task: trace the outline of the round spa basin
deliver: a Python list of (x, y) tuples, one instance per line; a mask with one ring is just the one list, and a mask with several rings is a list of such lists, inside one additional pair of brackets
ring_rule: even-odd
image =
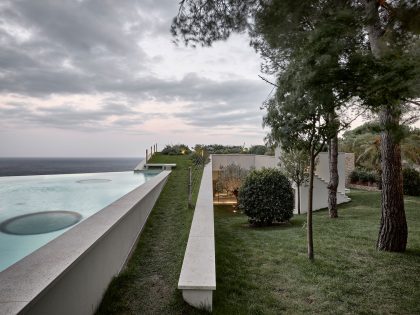
[(5, 221), (0, 224), (0, 231), (4, 233), (18, 235), (30, 235), (47, 233), (57, 231), (71, 226), (80, 221), (82, 217), (79, 213), (71, 211), (46, 211), (42, 212), (37, 212), (14, 217)]

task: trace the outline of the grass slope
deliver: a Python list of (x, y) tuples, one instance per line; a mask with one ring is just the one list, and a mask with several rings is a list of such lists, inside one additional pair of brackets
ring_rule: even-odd
[(334, 220), (329, 219), (325, 210), (314, 214), (315, 263), (311, 263), (306, 257), (306, 231), (304, 226), (305, 216), (295, 216), (289, 226), (261, 228), (248, 227), (246, 216), (233, 213), (231, 207), (221, 206), (215, 208), (217, 288), (214, 300), (214, 314), (301, 314), (305, 313), (324, 314), (420, 314), (420, 198), (408, 197), (405, 201), (409, 231), (408, 250), (404, 254), (398, 253), (378, 252), (375, 248), (380, 215), (379, 198), (379, 193), (356, 191), (351, 194), (352, 202), (339, 208), (339, 218)]
[[(177, 288), (177, 284), (193, 215), (193, 210), (187, 207), (188, 167), (192, 165), (187, 156), (170, 156), (157, 154), (152, 158), (151, 163), (176, 163), (177, 167), (172, 172), (155, 206), (143, 231), (136, 249), (131, 258), (126, 269), (112, 281), (96, 314), (162, 314), (189, 313), (194, 311), (183, 302), (181, 294)], [(196, 189), (194, 198), (196, 198), (198, 189)]]
[[(214, 314), (301, 314), (305, 313), (322, 314), (420, 314), (420, 198), (410, 197), (405, 199), (409, 233), (407, 253), (378, 252), (375, 248), (380, 215), (379, 193), (356, 191), (351, 194), (352, 202), (339, 207), (339, 218), (334, 220), (329, 219), (325, 210), (314, 213), (315, 262), (311, 263), (306, 257), (306, 243), (305, 216), (294, 216), (290, 225), (265, 228), (253, 228), (248, 226), (246, 216), (232, 212), (232, 206), (215, 206), (216, 261), (217, 289), (214, 294)], [(202, 313), (188, 306), (183, 301), (177, 285), (193, 213), (187, 206), (187, 169), (190, 163), (186, 157), (156, 155), (153, 162), (177, 163), (177, 167), (171, 175), (149, 219), (136, 250), (127, 267), (111, 284), (97, 314), (193, 314)]]

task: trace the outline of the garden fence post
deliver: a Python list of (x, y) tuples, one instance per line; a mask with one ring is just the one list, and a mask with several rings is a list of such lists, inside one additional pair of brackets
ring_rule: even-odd
[(189, 176), (188, 193), (188, 205), (191, 209), (192, 207), (192, 167), (189, 167)]

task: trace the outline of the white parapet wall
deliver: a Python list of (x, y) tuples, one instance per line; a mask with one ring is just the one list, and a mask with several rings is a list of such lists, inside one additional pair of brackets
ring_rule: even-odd
[(0, 273), (0, 314), (69, 315), (93, 314), (101, 301), (103, 295), (113, 277), (120, 272), (134, 247), (152, 209), (169, 176), (170, 171), (163, 171), (150, 180), (66, 232), (52, 241)]
[(273, 168), (278, 167), (278, 158), (271, 156), (264, 155), (244, 154), (212, 154), (213, 166), (213, 171), (218, 171), (221, 167), (225, 167), (231, 164), (235, 164), (238, 165), (242, 168), (247, 170), (255, 168), (255, 169), (268, 168)]
[(255, 167), (256, 169), (267, 168), (277, 168), (278, 166), (278, 161), (275, 156), (261, 155), (255, 155)]
[(182, 294), (185, 301), (189, 304), (197, 308), (205, 309), (211, 311), (212, 309), (212, 300), (213, 292), (216, 288), (215, 246), (214, 225), (212, 178), (212, 163), (211, 161), (205, 166), (200, 186), (189, 236), (178, 284), (178, 289), (182, 290)]
[[(320, 152), (317, 161), (318, 161), (315, 172), (318, 176), (328, 182), (330, 177), (329, 170), (329, 160), (327, 152)], [(346, 167), (345, 157), (346, 153), (340, 152), (338, 154), (337, 168), (338, 170), (339, 180), (338, 191), (345, 192)]]
[[(218, 154), (212, 155), (213, 163), (213, 180), (217, 180), (221, 168), (233, 164), (239, 165), (241, 167), (248, 170), (250, 169), (273, 168), (279, 167), (281, 152), (280, 148), (275, 149), (275, 156), (256, 155), (248, 154)], [(328, 206), (328, 194), (329, 168), (328, 153), (324, 152), (321, 152), (318, 157), (315, 172), (314, 185), (313, 210), (317, 210), (325, 208)], [(350, 201), (345, 192), (346, 171), (345, 154), (340, 152), (338, 155), (338, 165), (339, 181), (337, 197), (337, 202), (338, 204)], [(301, 213), (307, 212), (308, 206), (308, 197), (309, 193), (308, 185), (301, 185)], [(298, 196), (296, 187), (293, 185), (295, 192), (295, 208), (294, 213), (297, 213)]]
[[(330, 176), (329, 171), (329, 161), (327, 152), (321, 152), (318, 157), (315, 172), (313, 198), (313, 210), (323, 209), (328, 207), (328, 184)], [(337, 165), (339, 178), (339, 182), (337, 190), (337, 204), (348, 202), (350, 199), (346, 194), (345, 181), (346, 183), (346, 170), (345, 153), (340, 152), (338, 155), (338, 161)], [(301, 213), (306, 213), (308, 208), (309, 187), (307, 183), (300, 187), (301, 193)], [(294, 213), (297, 213), (297, 190), (295, 187), (295, 208)]]

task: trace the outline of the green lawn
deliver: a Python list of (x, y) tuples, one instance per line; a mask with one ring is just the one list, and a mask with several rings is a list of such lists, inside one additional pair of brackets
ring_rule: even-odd
[[(176, 163), (177, 167), (172, 172), (151, 214), (134, 253), (130, 260), (126, 269), (112, 281), (96, 314), (173, 314), (190, 313), (191, 308), (183, 302), (181, 292), (176, 289), (194, 210), (188, 208), (188, 168), (192, 164), (187, 156), (170, 156), (157, 154), (152, 157), (151, 163)], [(194, 201), (199, 190), (195, 189)]]
[[(339, 218), (334, 220), (328, 219), (326, 210), (314, 213), (315, 262), (311, 263), (306, 257), (306, 243), (305, 216), (294, 216), (290, 225), (266, 228), (249, 227), (245, 216), (233, 212), (231, 206), (215, 207), (216, 258), (217, 288), (214, 295), (214, 314), (300, 314), (304, 313), (323, 314), (420, 314), (420, 198), (406, 197), (406, 209), (409, 228), (408, 250), (404, 254), (379, 252), (375, 248), (379, 219), (379, 193), (355, 191), (351, 194), (352, 202), (339, 207)], [(150, 217), (136, 250), (125, 271), (111, 283), (97, 314), (195, 314), (199, 312), (185, 304), (177, 287), (177, 283), (190, 227), (193, 211), (187, 208), (187, 169), (190, 163), (185, 156), (167, 156), (157, 155), (153, 162), (176, 162), (178, 166), (171, 175)]]
[(215, 209), (217, 287), (214, 300), (214, 314), (277, 314), (281, 313), (348, 314), (420, 314), (420, 198), (406, 197), (406, 210), (409, 227), (408, 250), (405, 254), (378, 252), (375, 248), (379, 219), (379, 193), (356, 191), (350, 195), (352, 202), (339, 207), (339, 219), (332, 220), (328, 218), (326, 211), (320, 211), (314, 214), (314, 232), (315, 262), (311, 263), (306, 257), (306, 231), (304, 226), (305, 216), (295, 216), (289, 226), (265, 228), (255, 228), (249, 227), (245, 216), (233, 213), (232, 207), (220, 206)]

